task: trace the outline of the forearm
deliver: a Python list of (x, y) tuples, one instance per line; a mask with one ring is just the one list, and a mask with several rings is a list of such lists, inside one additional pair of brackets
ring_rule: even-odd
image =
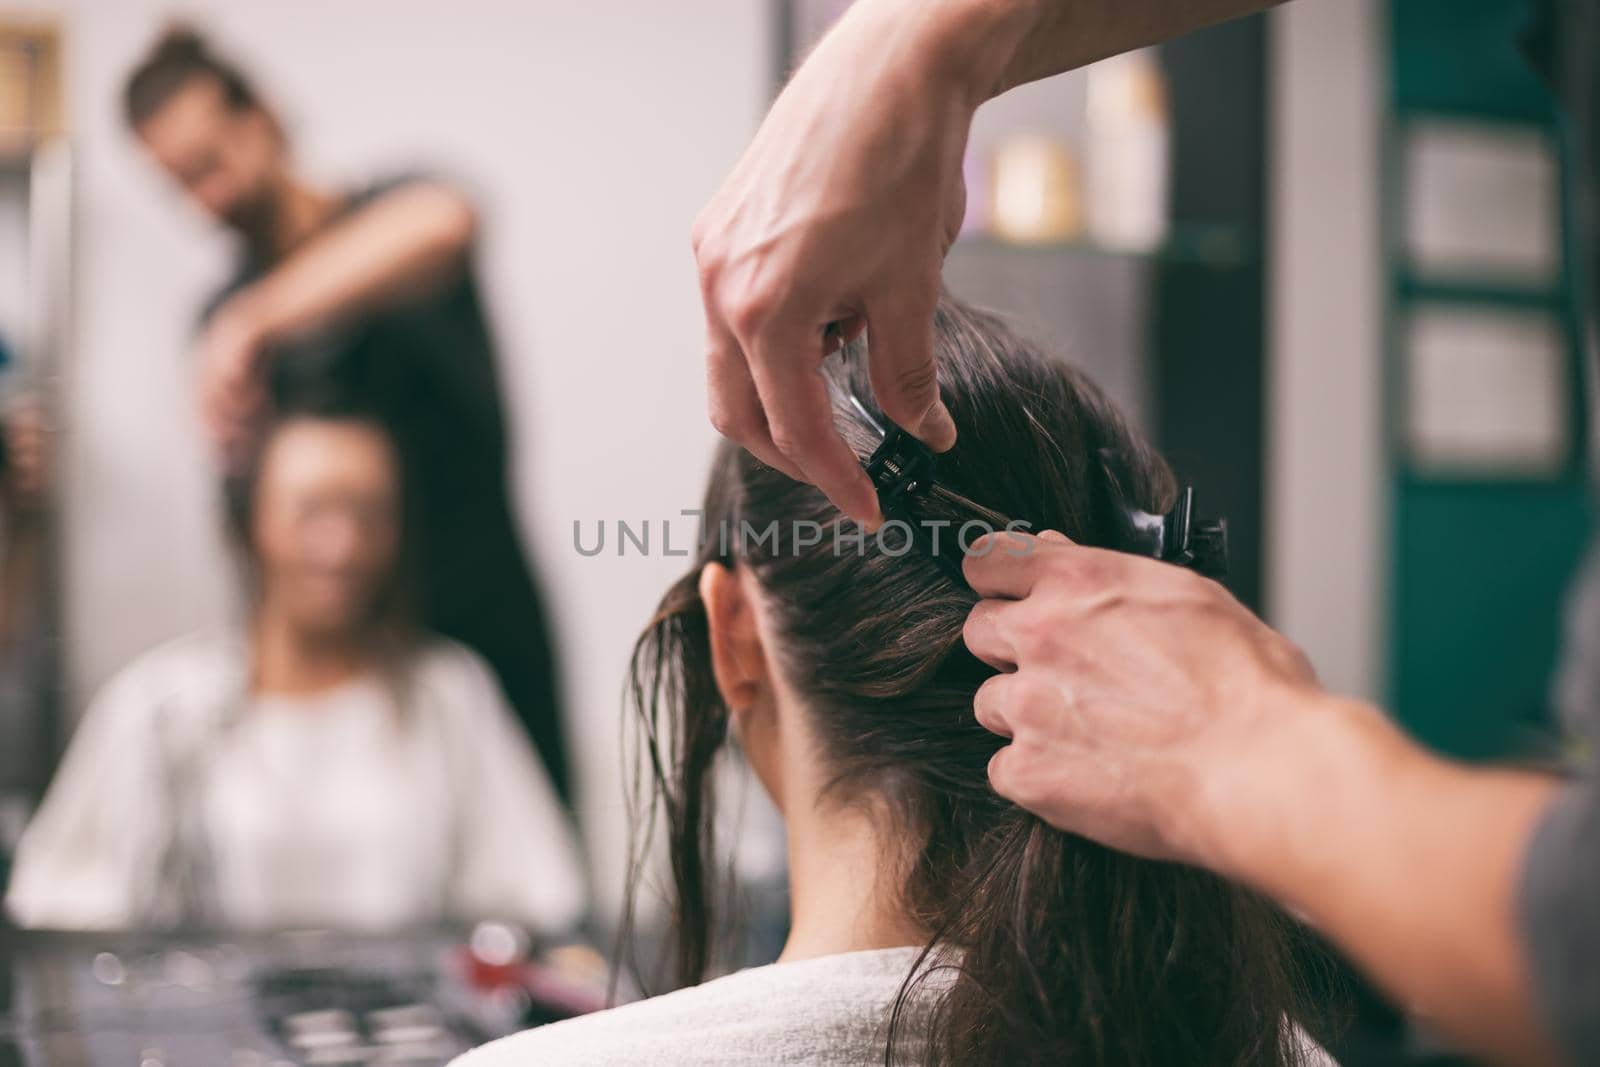
[(1537, 1023), (1516, 909), (1517, 886), (1527, 844), (1559, 785), (1549, 777), (1516, 771), (1470, 769), (1435, 758), (1417, 747), (1369, 707), (1317, 699), (1305, 714), (1287, 715), (1280, 736), (1266, 740), (1250, 786), (1235, 785), (1217, 808), (1233, 825), (1215, 827), (1213, 861), (1220, 870), (1254, 886), (1303, 915), (1402, 1004), (1465, 1048), (1513, 1064), (1551, 1064), (1557, 1059)]
[(431, 292), (461, 269), (475, 228), (471, 209), (459, 195), (441, 185), (421, 184), (393, 192), (312, 240), (258, 282), (239, 293), (222, 311), (244, 319), (262, 343), (271, 343)]
[(1170, 40), (1204, 27), (1268, 9), (1284, 0), (946, 0), (937, 4), (923, 0), (879, 0), (876, 5), (922, 25), (920, 61), (947, 77), (961, 80), (974, 106), (1016, 86), (1080, 67), (1112, 55)]

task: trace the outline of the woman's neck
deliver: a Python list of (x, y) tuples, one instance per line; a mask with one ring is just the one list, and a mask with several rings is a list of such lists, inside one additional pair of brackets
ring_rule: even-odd
[(779, 962), (790, 962), (846, 952), (924, 944), (929, 935), (907, 916), (900, 890), (902, 877), (894, 860), (904, 850), (885, 838), (879, 827), (883, 822), (854, 807), (813, 801), (797, 809), (785, 804), (790, 874), (791, 929)]
[(327, 690), (348, 681), (366, 669), (368, 658), (360, 643), (354, 639), (307, 633), (268, 608), (257, 613), (252, 630), (252, 690), (259, 693), (300, 695)]

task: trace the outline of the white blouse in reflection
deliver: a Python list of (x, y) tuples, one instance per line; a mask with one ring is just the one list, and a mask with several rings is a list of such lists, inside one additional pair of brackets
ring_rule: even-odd
[(109, 683), (88, 711), (44, 804), (18, 849), (6, 907), (21, 925), (63, 928), (111, 928), (190, 923), (261, 929), (308, 925), (368, 929), (484, 917), (503, 918), (546, 930), (571, 926), (582, 914), (585, 896), (576, 841), (546, 775), (482, 661), (460, 645), (434, 640), (419, 652), (400, 691), (373, 674), (306, 698), (246, 694), (245, 645), (233, 636), (187, 638), (144, 655)]

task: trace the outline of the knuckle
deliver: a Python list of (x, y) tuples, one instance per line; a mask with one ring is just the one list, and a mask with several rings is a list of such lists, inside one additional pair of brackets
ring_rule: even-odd
[(981, 642), (986, 633), (992, 633), (998, 624), (996, 612), (997, 607), (992, 601), (981, 601), (969, 613), (963, 624), (963, 638), (969, 645), (975, 641)]
[(696, 259), (703, 269), (721, 263), (725, 258), (725, 243), (722, 237), (722, 230), (713, 204), (706, 205), (697, 215), (690, 228), (690, 243)]
[(1013, 713), (1019, 726), (1023, 728), (1037, 728), (1050, 722), (1056, 716), (1057, 704), (1055, 695), (1047, 687), (1034, 683), (1024, 683), (1020, 688), (1013, 703)]
[(711, 423), (716, 432), (725, 437), (735, 440), (743, 440), (750, 422), (734, 409), (723, 404), (714, 402), (710, 407), (708, 412)]
[(916, 397), (931, 396), (937, 384), (937, 375), (932, 361), (925, 361), (900, 369), (894, 375), (895, 384), (904, 395)]
[[(1037, 560), (1038, 574), (1037, 584), (1060, 594), (1075, 593), (1084, 584), (1085, 562), (1080, 559), (1068, 558), (1061, 554), (1048, 554)], [(1050, 598), (1052, 602), (1064, 601), (1063, 595)], [(1036, 546), (1033, 551), (1037, 553)]]
[(766, 286), (754, 286), (746, 289), (739, 297), (727, 301), (727, 321), (736, 334), (743, 338), (762, 332), (775, 316), (781, 303), (782, 295), (777, 289)]
[(1096, 554), (1089, 553), (1076, 560), (1059, 560), (1056, 564), (1057, 570), (1063, 579), (1087, 590), (1099, 591), (1109, 586), (1112, 575), (1105, 561)]
[(815, 452), (819, 459), (826, 457), (827, 436), (832, 430), (832, 426), (825, 416), (808, 411), (789, 408), (778, 408), (767, 413), (771, 438), (775, 446), (786, 455)]
[(880, 399), (894, 420), (908, 422), (920, 419), (937, 396), (937, 373), (931, 361), (924, 361), (893, 371), (888, 380), (890, 387)]
[(771, 434), (774, 447), (781, 453), (788, 457), (805, 450), (805, 437), (794, 426), (785, 424), (773, 424)]
[(974, 698), (974, 707), (978, 720), (989, 729), (995, 721), (1004, 699), (1004, 691), (1007, 675), (994, 675), (979, 686)]
[[(982, 643), (985, 630), (987, 624), (980, 616), (978, 610), (974, 610), (963, 623), (962, 633), (963, 643), (969, 650)], [(983, 692), (981, 686), (979, 692)]]
[(1015, 744), (1001, 747), (990, 758), (987, 770), (989, 781), (996, 791), (1008, 797), (1012, 796), (1013, 774), (1015, 759)]
[(1021, 659), (1028, 662), (1049, 661), (1054, 659), (1059, 649), (1056, 627), (1043, 625), (1039, 619), (1031, 618), (1026, 625), (1019, 626), (1013, 636), (1013, 643)]

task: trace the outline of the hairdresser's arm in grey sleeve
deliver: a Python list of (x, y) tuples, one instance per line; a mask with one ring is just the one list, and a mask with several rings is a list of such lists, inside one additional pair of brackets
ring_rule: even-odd
[[(1600, 780), (1592, 779), (1570, 787), (1551, 808), (1535, 832), (1524, 866), (1519, 897), (1519, 908), (1533, 982), (1544, 1016), (1575, 1063), (1600, 1062)], [(1600, 542), (1597, 538), (1576, 583), (1566, 619), (1566, 643), (1556, 685), (1557, 703), (1571, 734), (1586, 738), (1590, 760), (1600, 758)]]
[(1600, 1062), (1600, 782), (1591, 781), (1568, 788), (1539, 825), (1527, 857), (1520, 894), (1520, 911), (1535, 991), (1545, 1019), (1574, 1064)]
[[(1051, 533), (1013, 538), (1028, 551), (975, 547), (965, 564), (968, 579), (983, 598), (966, 623), (966, 644), (1000, 672), (977, 691), (977, 721), (1011, 740), (993, 757), (988, 774), (997, 791), (1059, 827), (1138, 854), (1202, 866), (1259, 890), (1305, 918), (1391, 994), (1462, 1049), (1503, 1064), (1558, 1065), (1562, 1043), (1576, 1062), (1594, 1063), (1597, 1051), (1575, 1021), (1593, 1009), (1600, 896), (1594, 893), (1595, 821), (1589, 788), (1524, 770), (1459, 765), (1420, 748), (1374, 707), (1324, 692), (1299, 650), (1252, 615), (1215, 582), (1152, 560), (1074, 545)], [(1549, 951), (1565, 935), (1558, 962)]]

